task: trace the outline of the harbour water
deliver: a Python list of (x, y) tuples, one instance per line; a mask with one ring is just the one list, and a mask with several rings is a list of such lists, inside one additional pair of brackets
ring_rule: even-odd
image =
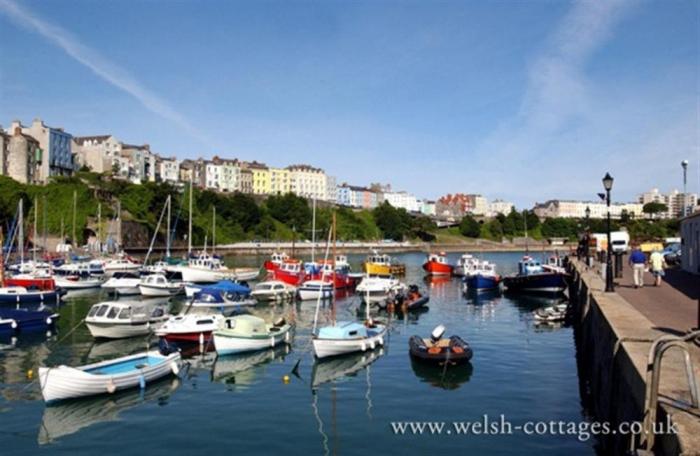
[[(258, 306), (251, 311), (266, 318), (283, 315), (297, 324), (292, 346), (236, 357), (192, 356), (189, 368), (180, 380), (172, 378), (150, 385), (144, 390), (44, 406), (38, 384), (27, 379), (27, 371), (40, 365), (81, 364), (141, 350), (149, 343), (146, 339), (94, 343), (84, 325), (65, 336), (85, 315), (91, 304), (105, 297), (98, 293), (68, 298), (62, 307), (59, 333), (48, 338), (44, 335), (19, 339), (14, 346), (3, 340), (0, 352), (0, 426), (3, 454), (97, 454), (214, 454), (356, 454), (368, 451), (390, 454), (422, 455), (440, 453), (514, 455), (594, 455), (594, 438), (582, 441), (575, 435), (529, 435), (515, 430), (505, 435), (458, 435), (454, 433), (411, 435), (394, 433), (391, 422), (445, 422), (448, 430), (454, 422), (499, 420), (501, 415), (515, 426), (531, 421), (585, 422), (580, 399), (572, 328), (558, 325), (537, 326), (530, 316), (534, 309), (554, 303), (544, 298), (505, 297), (495, 293), (464, 297), (459, 279), (426, 281), (420, 267), (425, 255), (414, 253), (395, 256), (407, 265), (406, 283), (418, 283), (430, 292), (429, 310), (403, 317), (377, 316), (392, 326), (384, 349), (320, 363), (314, 361), (309, 340), (316, 302)], [(446, 335), (459, 334), (471, 344), (475, 354), (470, 364), (462, 368), (435, 369), (413, 363), (408, 354), (408, 338), (415, 334), (426, 336), (440, 323), (447, 325)], [(496, 262), (501, 273), (513, 272), (520, 253), (490, 253), (483, 258)], [(338, 319), (358, 318), (359, 298), (350, 295), (337, 301)], [(263, 258), (235, 258), (236, 265), (261, 265)], [(362, 256), (349, 257), (354, 269), (358, 269)], [(298, 377), (291, 373), (292, 367), (300, 360)], [(330, 311), (322, 308), (322, 320)]]

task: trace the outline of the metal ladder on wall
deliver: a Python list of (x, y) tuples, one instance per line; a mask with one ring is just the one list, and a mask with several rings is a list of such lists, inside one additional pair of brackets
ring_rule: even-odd
[[(639, 446), (635, 448), (635, 436), (632, 436), (630, 443), (630, 454), (639, 455), (653, 454), (653, 450), (656, 435), (654, 431), (659, 403), (681, 410), (697, 414), (700, 407), (698, 388), (692, 362), (688, 348), (688, 343), (700, 337), (700, 330), (695, 330), (683, 336), (664, 335), (654, 340), (649, 350), (646, 377), (646, 388), (642, 431), (639, 435)], [(675, 347), (682, 352), (691, 400), (690, 404), (680, 399), (673, 399), (659, 396), (659, 387), (663, 355)]]

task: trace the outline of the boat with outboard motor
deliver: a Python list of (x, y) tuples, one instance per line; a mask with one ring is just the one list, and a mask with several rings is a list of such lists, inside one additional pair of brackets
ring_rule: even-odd
[(386, 301), (378, 303), (380, 308), (385, 308), (390, 311), (404, 312), (409, 311), (414, 311), (425, 307), (429, 300), (429, 295), (420, 291), (418, 285), (413, 284), (408, 287), (408, 289), (400, 291), (392, 298), (388, 298)]
[(430, 338), (422, 338), (416, 334), (409, 339), (409, 351), (412, 358), (423, 362), (435, 364), (439, 366), (462, 364), (467, 362), (473, 357), (473, 352), (469, 344), (460, 337), (455, 335), (448, 338), (443, 337), (446, 329), (444, 325), (438, 325), (431, 333)]
[(373, 303), (380, 303), (393, 296), (406, 290), (406, 285), (390, 275), (369, 275), (362, 279), (355, 289), (356, 293), (366, 302)]
[(568, 305), (569, 304), (565, 303), (560, 304), (535, 310), (533, 313), (533, 318), (538, 322), (561, 322), (566, 320), (568, 309)]
[(182, 275), (178, 272), (166, 272), (166, 274), (157, 273), (144, 276), (139, 283), (139, 290), (142, 296), (149, 297), (164, 297), (175, 296), (183, 292), (185, 286), (182, 280)]

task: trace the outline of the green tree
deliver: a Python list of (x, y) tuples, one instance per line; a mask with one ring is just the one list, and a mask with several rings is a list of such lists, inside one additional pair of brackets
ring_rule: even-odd
[(658, 214), (668, 211), (668, 208), (666, 204), (655, 202), (650, 202), (643, 205), (642, 211), (646, 214), (653, 218)]
[(266, 202), (266, 206), (271, 216), (277, 220), (291, 227), (295, 227), (297, 233), (303, 233), (310, 227), (312, 215), (312, 211), (308, 204), (307, 200), (291, 193), (283, 195), (273, 195), (268, 198)]
[(410, 231), (412, 224), (410, 216), (403, 208), (396, 209), (386, 201), (375, 208), (372, 212), (376, 224), (385, 238), (401, 241)]
[(467, 215), (463, 217), (459, 226), (459, 230), (462, 235), (466, 237), (474, 238), (478, 238), (481, 233), (481, 224), (470, 215)]

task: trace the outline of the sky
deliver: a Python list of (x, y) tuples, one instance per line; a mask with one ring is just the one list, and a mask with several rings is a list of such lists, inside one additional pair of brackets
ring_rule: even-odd
[(33, 1), (0, 0), (0, 123), (6, 127), (16, 118), (27, 124), (37, 117), (76, 136), (111, 134), (129, 144), (149, 144), (154, 152), (183, 159), (215, 156), (263, 161), (274, 167), (303, 162), (322, 168), (342, 182), (359, 185), (381, 182), (431, 200), (447, 193), (478, 193), (515, 202), (520, 208), (551, 199), (593, 200), (602, 189), (601, 177), (608, 171), (614, 177), (613, 200), (630, 201), (651, 187), (682, 190), (681, 160), (689, 160), (688, 191), (700, 192), (700, 2), (693, 0), (561, 1), (557, 0), (419, 1), (262, 0), (250, 1), (91, 0)]

